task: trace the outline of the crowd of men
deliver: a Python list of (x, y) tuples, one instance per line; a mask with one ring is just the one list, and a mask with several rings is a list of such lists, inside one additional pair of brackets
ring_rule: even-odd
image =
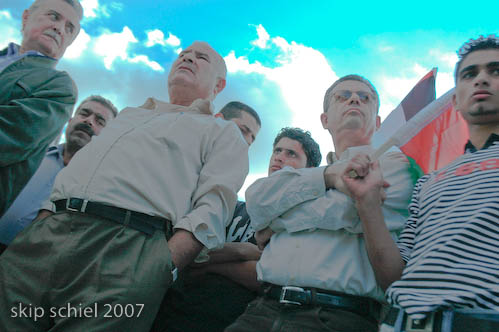
[[(248, 149), (255, 140), (262, 125), (259, 114), (245, 103), (230, 102), (214, 115), (212, 103), (226, 85), (225, 60), (206, 42), (195, 42), (181, 52), (171, 67), (167, 80), (169, 103), (150, 97), (141, 107), (127, 107), (119, 112), (111, 101), (95, 94), (84, 99), (71, 117), (78, 90), (68, 74), (55, 69), (57, 62), (79, 33), (82, 8), (78, 0), (36, 0), (22, 15), (22, 45), (11, 43), (0, 54), (0, 331), (287, 331), (499, 331), (499, 38), (493, 35), (468, 41), (460, 50), (455, 72), (456, 87), (452, 102), (468, 124), (470, 138), (462, 156), (441, 169), (413, 180), (414, 166), (401, 151), (389, 151), (374, 161), (371, 138), (380, 125), (378, 92), (370, 81), (359, 75), (347, 75), (334, 82), (325, 93), (321, 123), (333, 139), (326, 166), (320, 166), (322, 155), (310, 133), (298, 128), (282, 128), (273, 142), (267, 177), (257, 180), (247, 189), (245, 203), (236, 198), (249, 170)], [(65, 144), (54, 144), (66, 123)]]

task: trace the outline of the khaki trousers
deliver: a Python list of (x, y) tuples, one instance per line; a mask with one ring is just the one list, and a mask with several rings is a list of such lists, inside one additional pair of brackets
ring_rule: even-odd
[(225, 332), (321, 332), (325, 331), (344, 332), (378, 332), (377, 323), (373, 318), (367, 317), (348, 311), (337, 309), (331, 309), (318, 306), (299, 306), (279, 304), (277, 301), (263, 297), (259, 297), (254, 301), (249, 304), (245, 312), (231, 325), (225, 329)]
[(151, 236), (114, 222), (85, 214), (64, 212), (53, 215), (32, 224), (20, 234), (0, 257), (0, 331), (107, 331), (149, 331), (162, 299), (172, 280), (171, 270), (172, 262), (164, 232), (157, 231)]

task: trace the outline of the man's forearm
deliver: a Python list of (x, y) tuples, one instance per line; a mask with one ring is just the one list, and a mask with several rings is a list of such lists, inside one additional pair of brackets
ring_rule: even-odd
[(175, 233), (168, 242), (168, 246), (170, 250), (172, 259), (173, 262), (178, 269), (181, 270), (191, 263), (200, 252), (203, 248), (203, 244), (196, 239), (192, 233), (182, 229), (177, 229)]
[(210, 259), (209, 262), (212, 263), (219, 263), (232, 262), (252, 260), (257, 260), (260, 258), (261, 252), (256, 245), (248, 242), (230, 242), (225, 244), (222, 249), (214, 250), (209, 252)]
[(395, 243), (388, 230), (385, 223), (380, 204), (378, 198), (377, 202), (367, 200), (356, 202), (358, 214), (362, 222), (367, 252), (377, 280), (381, 288), (385, 290), (395, 281), (400, 279), (405, 264)]
[(226, 277), (243, 286), (253, 291), (260, 291), (260, 284), (257, 280), (256, 266), (257, 262), (255, 259), (251, 261), (233, 262), (218, 264), (211, 264), (207, 271), (213, 273), (219, 274)]

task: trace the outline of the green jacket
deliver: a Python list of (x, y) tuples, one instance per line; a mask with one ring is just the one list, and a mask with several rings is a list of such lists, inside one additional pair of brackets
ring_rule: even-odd
[[(74, 83), (67, 73), (55, 70), (56, 60), (40, 56), (26, 56), (8, 66), (0, 73), (0, 217), (5, 212), (32, 176), (40, 164), (50, 143), (56, 138), (71, 115), (77, 96), (77, 90)], [(6, 50), (0, 51), (0, 55), (5, 54)]]

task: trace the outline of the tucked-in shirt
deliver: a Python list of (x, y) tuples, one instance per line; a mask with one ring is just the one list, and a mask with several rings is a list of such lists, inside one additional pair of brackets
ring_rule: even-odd
[(44, 55), (39, 52), (35, 51), (28, 51), (23, 53), (19, 53), (19, 45), (18, 45), (14, 43), (9, 43), (6, 53), (4, 55), (0, 55), (0, 72), (3, 71), (6, 67), (24, 57), (28, 55), (33, 55), (40, 56), (44, 57)]
[(406, 263), (401, 279), (393, 283), (386, 293), (390, 302), (398, 305), (415, 318), (422, 318), (427, 312), (449, 307), (499, 310), (499, 135), (492, 135), (483, 149), (478, 150), (468, 143), (468, 151), (446, 167), (421, 178), (416, 185), (410, 207), (410, 217), (400, 237), (398, 244), (402, 257)]
[(225, 241), (225, 226), (232, 215), (236, 202), (236, 193), (242, 185), (248, 170), (248, 147), (234, 123), (213, 117), (207, 102), (196, 101), (189, 107), (169, 104), (150, 98), (142, 108), (127, 107), (112, 121), (100, 135), (95, 137), (74, 156), (70, 164), (60, 172), (56, 179), (51, 201), (73, 197), (123, 208), (171, 220), (175, 228), (181, 228), (191, 232), (208, 249), (222, 247)]
[(7, 245), (14, 239), (16, 235), (26, 227), (34, 220), (43, 204), (50, 196), (56, 175), (64, 168), (63, 153), (63, 144), (56, 146), (50, 146), (47, 152), (39, 167), (27, 184), (10, 207), (0, 219), (0, 243)]
[[(294, 169), (286, 167), (267, 178), (257, 180), (246, 192), (246, 203), (253, 227), (258, 231), (270, 225), (277, 233), (273, 235), (264, 250), (257, 267), (258, 279), (272, 284), (293, 286), (310, 287), (362, 296), (368, 296), (380, 301), (384, 300), (384, 293), (376, 282), (374, 273), (370, 264), (362, 232), (361, 222), (357, 214), (354, 201), (348, 196), (337, 190), (326, 190), (324, 180), (324, 167), (316, 168)], [(385, 154), (379, 159), (384, 179), (391, 184), (386, 190), (387, 197), (382, 207), (383, 214), (389, 230), (394, 238), (402, 228), (408, 215), (407, 209), (413, 185), (409, 171), (409, 162), (400, 152)], [(360, 152), (369, 153), (372, 149), (367, 146), (348, 149), (336, 163), (347, 163), (350, 158)]]

